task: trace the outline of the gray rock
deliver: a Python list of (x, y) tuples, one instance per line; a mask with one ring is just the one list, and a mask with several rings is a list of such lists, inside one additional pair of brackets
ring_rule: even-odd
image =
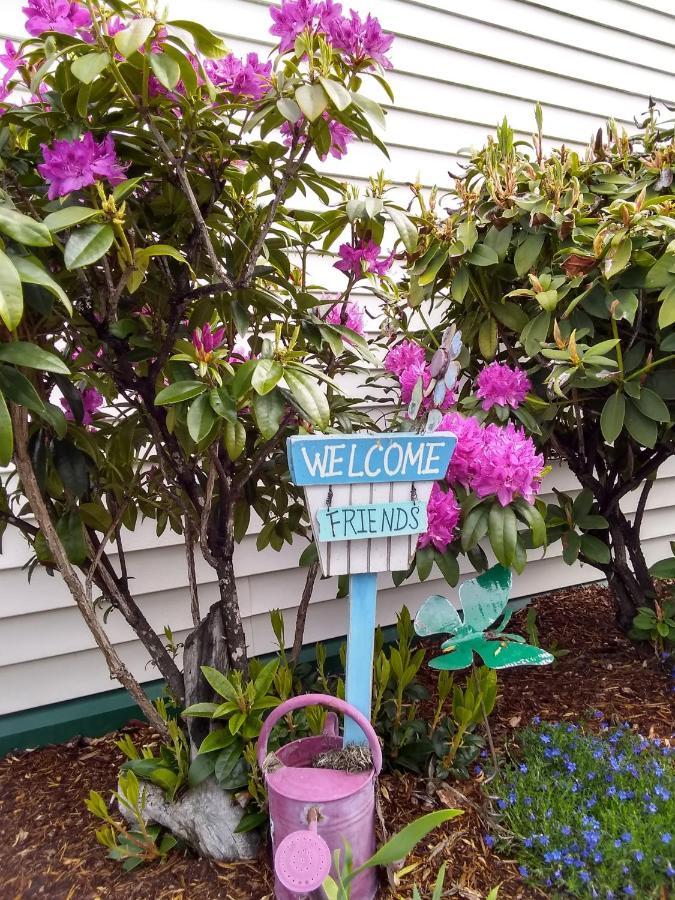
[[(228, 861), (255, 857), (258, 849), (258, 839), (256, 833), (235, 834), (235, 830), (244, 813), (230, 794), (220, 788), (215, 780), (211, 778), (190, 789), (175, 802), (168, 801), (159, 786), (140, 781), (145, 821), (161, 825), (182, 840), (201, 856), (219, 860)], [(131, 825), (137, 820), (129, 809), (120, 805), (120, 812)]]

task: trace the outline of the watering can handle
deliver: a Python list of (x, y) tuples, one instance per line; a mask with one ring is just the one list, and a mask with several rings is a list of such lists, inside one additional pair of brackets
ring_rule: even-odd
[(382, 766), (382, 753), (378, 739), (370, 723), (361, 712), (354, 707), (342, 700), (323, 694), (307, 694), (291, 698), (282, 703), (272, 711), (263, 724), (258, 741), (257, 754), (258, 762), (261, 768), (267, 755), (267, 745), (269, 736), (274, 725), (286, 714), (297, 709), (312, 705), (317, 705), (328, 707), (349, 717), (360, 726), (367, 738), (372, 755), (375, 774), (379, 774)]

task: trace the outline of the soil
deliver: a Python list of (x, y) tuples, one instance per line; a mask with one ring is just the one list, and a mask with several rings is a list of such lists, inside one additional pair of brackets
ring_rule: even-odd
[[(114, 788), (122, 755), (113, 744), (119, 733), (95, 739), (79, 738), (66, 744), (12, 754), (0, 761), (0, 856), (2, 900), (45, 897), (66, 900), (93, 898), (122, 898), (132, 900), (273, 900), (273, 883), (266, 849), (256, 861), (227, 864), (196, 859), (182, 852), (172, 852), (165, 862), (125, 873), (94, 840), (96, 823), (82, 802), (92, 788), (107, 796)], [(646, 735), (675, 740), (675, 707), (672, 680), (647, 647), (636, 647), (615, 627), (607, 589), (591, 585), (558, 591), (537, 599), (537, 623), (541, 645), (550, 649), (554, 641), (569, 652), (551, 667), (510, 669), (499, 674), (499, 698), (491, 720), (496, 747), (502, 749), (517, 728), (536, 715), (552, 721), (580, 719), (597, 709), (614, 722), (628, 721)], [(434, 832), (418, 846), (407, 863), (416, 867), (402, 876), (396, 888), (382, 885), (381, 898), (410, 898), (415, 881), (431, 895), (430, 887), (443, 860), (447, 863), (444, 896), (482, 900), (493, 886), (500, 885), (499, 900), (542, 898), (548, 896), (523, 883), (514, 862), (497, 857), (483, 842), (489, 823), (481, 777), (439, 786), (411, 774), (393, 773), (381, 777), (383, 817), (390, 834), (425, 812), (445, 806), (462, 808), (464, 815)], [(139, 722), (125, 728), (140, 742), (152, 740), (152, 733)], [(428, 686), (433, 689), (434, 675), (426, 672)]]

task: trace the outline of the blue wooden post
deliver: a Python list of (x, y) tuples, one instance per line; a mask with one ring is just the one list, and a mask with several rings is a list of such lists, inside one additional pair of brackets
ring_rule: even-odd
[[(371, 713), (374, 641), (374, 634), (376, 619), (377, 573), (350, 575), (349, 618), (349, 627), (347, 645), (346, 676), (346, 701), (355, 707), (370, 721)], [(363, 744), (367, 742), (361, 728), (349, 718), (345, 718), (344, 729), (344, 744)]]

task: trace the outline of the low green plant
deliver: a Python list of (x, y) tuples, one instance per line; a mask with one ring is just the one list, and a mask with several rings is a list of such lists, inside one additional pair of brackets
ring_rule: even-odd
[[(530, 607), (527, 612), (525, 626), (529, 643), (536, 647), (541, 647), (537, 622), (538, 614), (536, 607)], [(558, 641), (554, 639), (546, 649), (554, 656), (556, 660), (568, 655), (570, 651), (559, 646)]]
[(599, 734), (575, 724), (540, 724), (536, 721), (518, 734), (519, 750), (510, 766), (502, 770), (491, 784), (501, 821), (504, 850), (519, 861), (521, 874), (554, 893), (583, 898), (632, 896), (646, 899), (665, 896), (675, 874), (675, 845), (673, 809), (675, 794), (675, 753), (659, 740), (648, 740), (632, 730), (628, 724), (613, 728), (601, 721)]
[(447, 809), (433, 812), (419, 818), (402, 829), (381, 847), (367, 860), (357, 868), (353, 868), (351, 849), (347, 844), (344, 851), (336, 850), (333, 855), (336, 878), (328, 875), (322, 886), (328, 900), (349, 900), (351, 893), (351, 886), (355, 878), (365, 870), (378, 866), (389, 866), (405, 858), (419, 841), (423, 839), (428, 833), (440, 825), (462, 814), (462, 810), (454, 809)]
[(133, 814), (135, 825), (131, 827), (121, 823), (111, 814), (105, 801), (99, 792), (91, 790), (85, 804), (90, 813), (103, 821), (104, 825), (96, 831), (97, 842), (108, 849), (108, 858), (120, 861), (125, 871), (130, 871), (145, 863), (155, 862), (165, 858), (169, 851), (176, 846), (177, 840), (169, 833), (163, 831), (159, 825), (146, 825), (143, 814), (144, 800), (136, 774), (131, 770), (120, 772), (118, 783), (118, 790), (112, 793), (113, 800)]
[(468, 769), (485, 745), (485, 740), (474, 731), (480, 722), (485, 722), (494, 709), (497, 693), (497, 672), (485, 666), (472, 668), (464, 688), (454, 683), (453, 676), (446, 672), (439, 674), (439, 702), (444, 693), (448, 696), (452, 690), (452, 715), (441, 720), (433, 732), (432, 743), (435, 760), (434, 773), (437, 777), (446, 778), (451, 774), (465, 778), (469, 776)]
[[(636, 640), (645, 641), (650, 641), (659, 656), (667, 655), (671, 650), (675, 650), (675, 589), (670, 585), (668, 596), (660, 600), (655, 600), (653, 609), (645, 606), (638, 608), (638, 612), (633, 621), (630, 636)], [(671, 548), (673, 555), (652, 565), (650, 572), (655, 579), (675, 579), (675, 542), (671, 542)]]
[(190, 751), (187, 737), (176, 720), (169, 715), (165, 701), (161, 697), (153, 703), (166, 726), (170, 741), (159, 744), (159, 751), (155, 753), (152, 745), (143, 745), (139, 751), (129, 735), (125, 735), (114, 743), (128, 759), (121, 767), (121, 772), (132, 772), (137, 776), (160, 787), (171, 801), (175, 800), (182, 790), (187, 787), (190, 779)]
[[(430, 900), (441, 900), (442, 892), (444, 884), (446, 868), (446, 863), (443, 863), (438, 873)], [(413, 891), (412, 900), (423, 900), (418, 887), (415, 884)]]

